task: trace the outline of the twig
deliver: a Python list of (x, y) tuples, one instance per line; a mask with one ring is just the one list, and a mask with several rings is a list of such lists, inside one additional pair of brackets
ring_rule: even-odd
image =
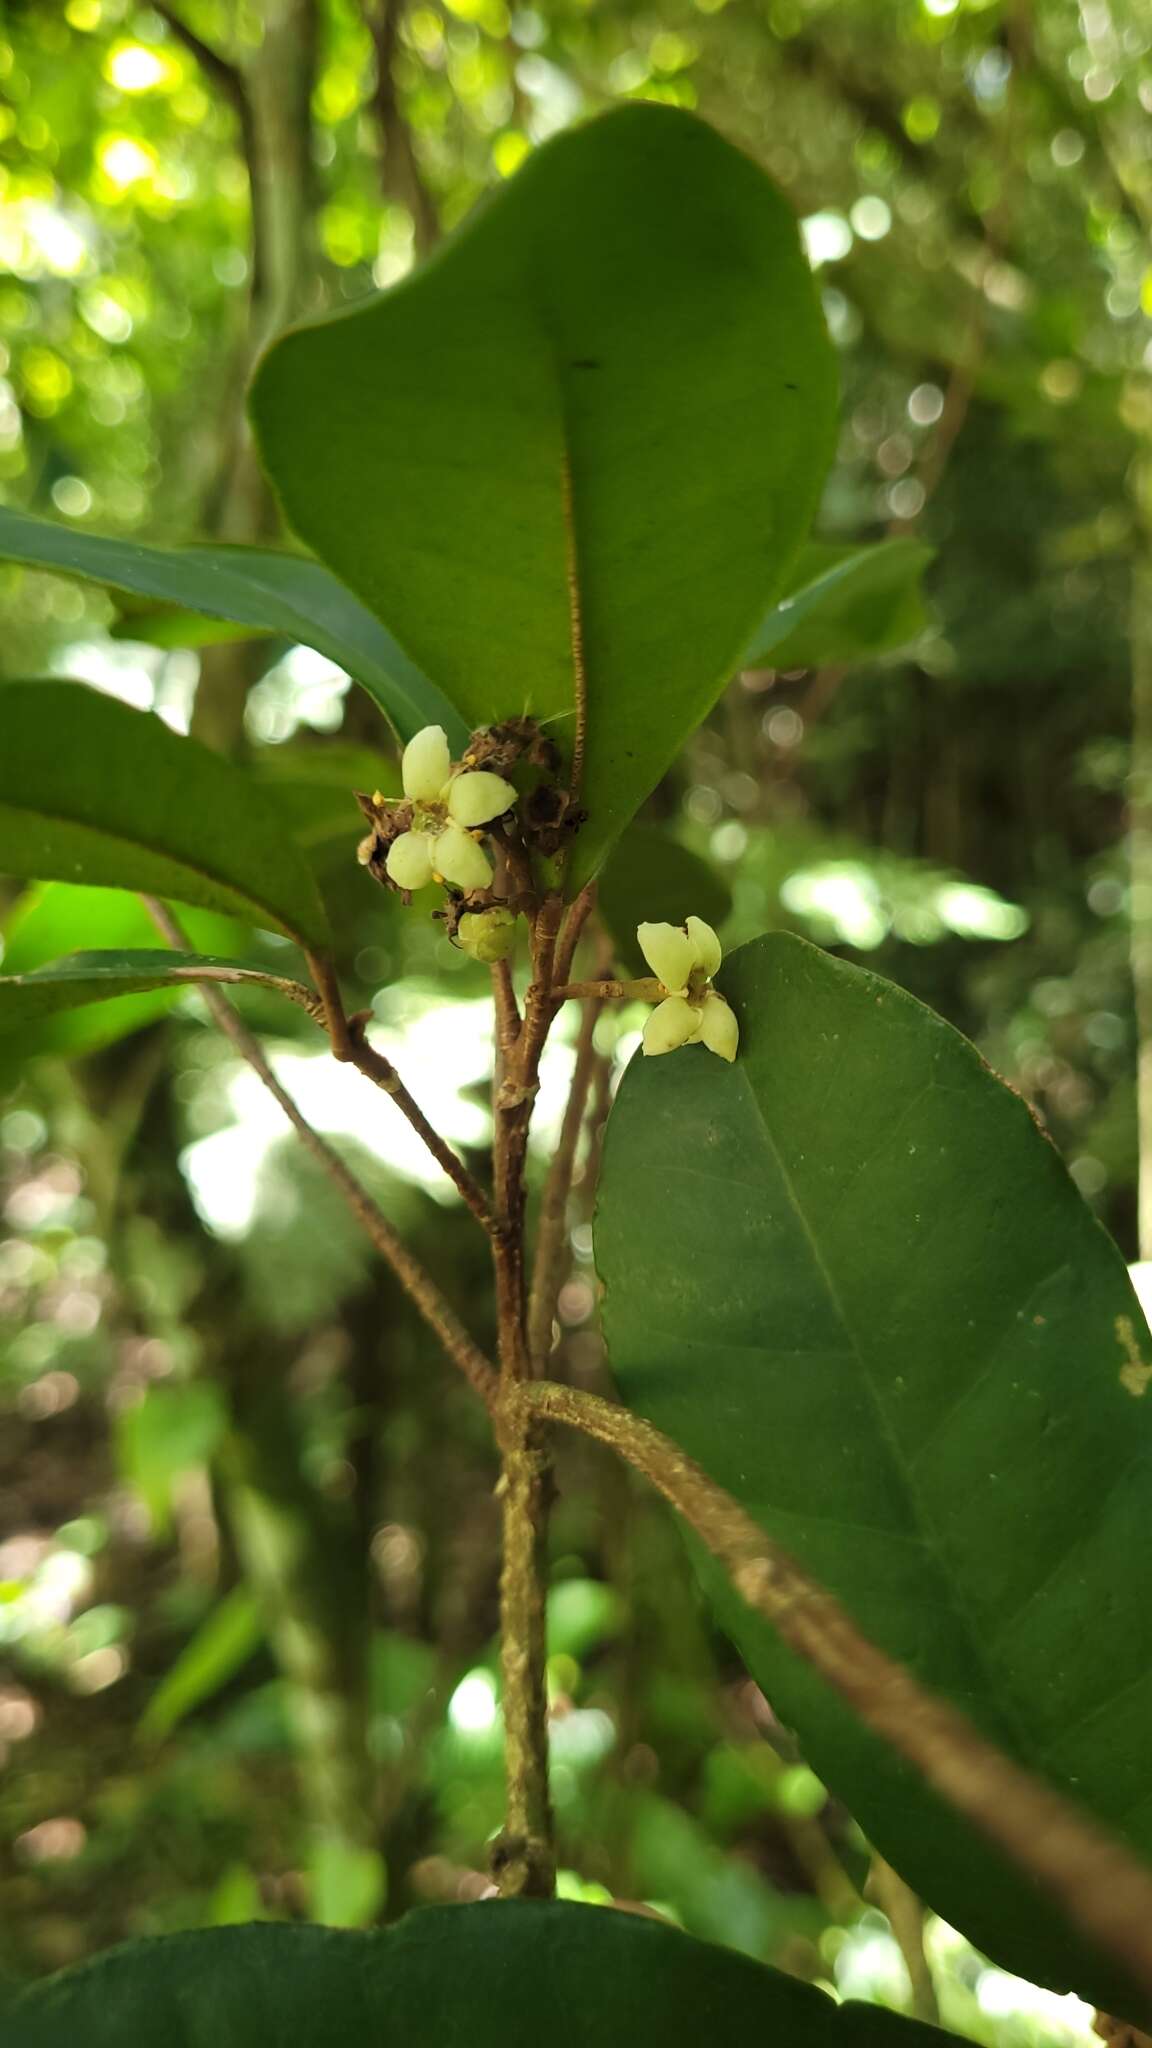
[(550, 1347), (553, 1316), (563, 1273), (568, 1200), (589, 1089), (596, 1062), (594, 1031), (603, 1006), (601, 1000), (593, 998), (585, 1006), (577, 1042), (575, 1063), (556, 1152), (548, 1170), (540, 1211), (528, 1317), (528, 1348), (535, 1372), (542, 1373)]
[[(557, 984), (568, 981), (579, 940), (596, 901), (596, 883), (592, 882), (585, 886), (572, 902), (562, 925), (556, 949), (554, 965), (554, 979)], [(603, 964), (610, 965), (610, 956)]]
[(321, 996), (326, 1026), (336, 1060), (350, 1064), (390, 1096), (485, 1230), (491, 1235), (497, 1227), (488, 1199), (457, 1153), (434, 1128), (401, 1079), (392, 1063), (366, 1041), (364, 1016), (347, 1018), (336, 978), (330, 964), (322, 956), (308, 955), (309, 965)]
[(492, 964), (491, 978), (496, 1017), (498, 1047), (513, 1047), (519, 1034), (521, 1022), (509, 961), (505, 960)]
[(557, 1006), (550, 989), (563, 904), (558, 892), (542, 901), (532, 922), (533, 977), (525, 998), (523, 1018), (516, 1016), (509, 977), (496, 976), (498, 1052), (493, 1102), (494, 1200), (499, 1231), (493, 1242), (501, 1384), (498, 1430), (502, 1464), (503, 1540), (500, 1611), (505, 1739), (506, 1822), (493, 1854), (493, 1868), (502, 1896), (551, 1896), (554, 1888), (554, 1848), (548, 1777), (545, 1602), (546, 1596), (545, 1543), (551, 1482), (541, 1422), (513, 1398), (533, 1371), (527, 1331), (524, 1238), (527, 1140), (539, 1078), (540, 1059)]
[(602, 1001), (613, 1000), (635, 1000), (658, 1001), (667, 993), (657, 977), (641, 977), (634, 979), (611, 978), (559, 984), (554, 986), (551, 993), (556, 1002), (572, 999), (598, 998)]
[[(494, 1405), (498, 1385), (490, 1362), (474, 1342), (429, 1275), (334, 1148), (314, 1129), (276, 1077), (257, 1038), (251, 1033), (223, 995), (214, 987), (205, 986), (201, 992), (215, 1022), (271, 1093), (306, 1146), (345, 1199), (357, 1219), (443, 1347), (489, 1407)], [(157, 929), (172, 947), (188, 951), (188, 941), (166, 905), (146, 896), (144, 903)]]
[(837, 1601), (747, 1515), (743, 1508), (658, 1430), (607, 1401), (552, 1382), (536, 1382), (520, 1389), (517, 1398), (531, 1414), (573, 1427), (613, 1447), (674, 1505), (725, 1568), (742, 1599), (771, 1622), (784, 1642), (818, 1672), (862, 1722), (915, 1767), (930, 1787), (1059, 1903), (1073, 1924), (1152, 1992), (1152, 1871), (1050, 1787), (1002, 1754), (956, 1708), (921, 1686), (909, 1671), (868, 1640)]
[(900, 1950), (909, 1981), (914, 2018), (938, 2026), (940, 2017), (934, 1980), (924, 1945), (925, 1908), (915, 1893), (883, 1857), (874, 1853), (865, 1889), (865, 1896), (876, 1904), (888, 1919), (892, 1934)]
[(506, 1803), (504, 1827), (493, 1852), (492, 1866), (502, 1897), (551, 1897), (556, 1883), (548, 1773), (546, 1666), (546, 1574), (544, 1549), (551, 1492), (551, 1464), (540, 1442), (541, 1430), (533, 1418), (512, 1414), (502, 1438), (502, 1479), (503, 1539), (500, 1593), (502, 1696), (504, 1718)]

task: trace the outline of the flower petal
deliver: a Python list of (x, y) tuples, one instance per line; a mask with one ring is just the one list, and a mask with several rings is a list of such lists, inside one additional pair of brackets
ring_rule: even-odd
[(492, 868), (484, 851), (458, 824), (450, 823), (435, 838), (433, 849), (433, 871), (437, 878), (451, 883), (464, 890), (484, 889), (492, 880)]
[(647, 1055), (662, 1054), (676, 1049), (692, 1041), (698, 1034), (701, 1022), (701, 1012), (680, 996), (671, 996), (659, 1004), (649, 1017), (643, 1031), (643, 1052)]
[(456, 936), (459, 947), (480, 963), (493, 963), (507, 959), (515, 946), (517, 919), (513, 910), (503, 906), (493, 906), (478, 913), (466, 912), (460, 917)]
[(402, 782), (405, 796), (416, 801), (433, 802), (437, 800), (451, 770), (451, 758), (446, 732), (440, 726), (427, 726), (417, 733), (404, 749), (402, 760)]
[(426, 833), (409, 831), (400, 835), (392, 844), (387, 853), (385, 865), (389, 878), (401, 889), (413, 891), (423, 888), (433, 879), (432, 842)]
[(668, 923), (642, 923), (637, 928), (637, 940), (646, 961), (665, 988), (671, 993), (681, 993), (686, 989), (689, 976), (696, 963), (696, 950), (693, 942), (681, 928)]
[(517, 791), (504, 778), (488, 772), (467, 771), (454, 778), (448, 786), (447, 803), (449, 814), (454, 822), (464, 827), (475, 827), (488, 823), (510, 809), (517, 800)]
[(716, 933), (712, 927), (703, 920), (690, 915), (686, 920), (686, 932), (695, 949), (696, 964), (709, 979), (717, 972), (722, 960), (722, 949)]
[(699, 1036), (701, 1041), (714, 1053), (728, 1062), (734, 1061), (738, 1047), (739, 1029), (735, 1015), (724, 998), (714, 991), (709, 991), (702, 1007)]

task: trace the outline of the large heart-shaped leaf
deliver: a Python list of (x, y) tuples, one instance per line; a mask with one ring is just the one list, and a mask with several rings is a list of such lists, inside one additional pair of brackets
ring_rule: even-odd
[(808, 527), (831, 448), (836, 370), (791, 210), (752, 161), (684, 112), (650, 104), (625, 107), (550, 142), (417, 274), (366, 306), (278, 341), (256, 377), (252, 412), (266, 463), (296, 530), (392, 628), (472, 724), (532, 711), (572, 747), (581, 675), (588, 705), (584, 794), (590, 815), (577, 848), (571, 883), (585, 879), (723, 687)]
[(862, 546), (810, 541), (800, 550), (789, 571), (783, 593), (760, 623), (744, 654), (745, 666), (770, 663), (782, 669), (855, 662), (905, 647), (923, 631), (929, 620), (920, 582), (936, 551), (921, 542), (900, 538)]
[[(738, 950), (720, 978), (741, 1019), (741, 1052), (731, 1068), (699, 1047), (632, 1064), (610, 1119), (596, 1231), (610, 1353), (624, 1398), (670, 1434), (841, 1599), (867, 1634), (964, 1709), (1004, 1750), (1076, 1799), (1143, 1853), (1152, 1853), (1146, 1738), (1152, 1702), (1152, 1546), (1146, 1540), (1152, 1457), (1152, 1343), (1119, 1254), (1087, 1209), (1031, 1113), (952, 1028), (897, 988), (779, 933)], [(914, 1888), (977, 1944), (1020, 1974), (1131, 2012), (1133, 1996), (1034, 1891), (946, 1811), (713, 1576), (722, 1615), (775, 1708), (798, 1731), (807, 1757)]]
[(97, 1002), (159, 989), (178, 989), (199, 983), (265, 987), (311, 1008), (310, 992), (292, 980), (235, 961), (162, 949), (80, 952), (23, 975), (0, 976), (0, 1034), (15, 1031), (59, 1013)]
[(180, 1935), (128, 1946), (30, 1989), (11, 2013), (13, 2048), (135, 2048), (365, 2048), (581, 2048), (597, 2043), (663, 2048), (680, 2042), (731, 2048), (925, 2048), (944, 2039), (937, 2032), (873, 2007), (833, 2004), (822, 1993), (733, 1952), (709, 1945), (636, 1915), (583, 1905), (491, 1902), (418, 1911), (384, 1933), (356, 1934), (315, 1927), (256, 1925)]
[(179, 737), (158, 719), (74, 682), (42, 681), (0, 686), (0, 872), (36, 879), (55, 879), (132, 889), (229, 913), (312, 944), (323, 944), (327, 921), (305, 857), (291, 840), (274, 802), (239, 769), (191, 739)]
[[(209, 546), (168, 549), (78, 531), (7, 508), (0, 508), (0, 558), (127, 592), (169, 608), (263, 633), (274, 633), (312, 647), (348, 671), (375, 698), (403, 740), (428, 723), (443, 724), (456, 745), (466, 739), (466, 727), (441, 692), (422, 674), (383, 626), (324, 566), (305, 557), (246, 547)], [(144, 613), (138, 620), (138, 638), (162, 644), (193, 644), (230, 635), (178, 630), (171, 609), (158, 612), (154, 633)]]

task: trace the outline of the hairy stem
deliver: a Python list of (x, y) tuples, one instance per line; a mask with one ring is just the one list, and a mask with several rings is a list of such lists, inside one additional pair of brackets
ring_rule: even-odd
[(819, 1673), (864, 1724), (915, 1767), (928, 1785), (1057, 1902), (1071, 1922), (1152, 1992), (1152, 1871), (1055, 1791), (995, 1749), (956, 1708), (921, 1686), (910, 1672), (867, 1639), (839, 1603), (670, 1440), (648, 1424), (601, 1398), (548, 1382), (537, 1382), (520, 1390), (518, 1399), (531, 1414), (570, 1426), (609, 1445), (632, 1464), (673, 1504), (727, 1571), (742, 1599), (772, 1623), (783, 1641)]

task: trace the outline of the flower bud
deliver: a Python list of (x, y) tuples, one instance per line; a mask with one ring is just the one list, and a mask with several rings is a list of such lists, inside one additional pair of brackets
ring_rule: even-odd
[(458, 945), (475, 960), (488, 964), (508, 959), (515, 942), (516, 913), (505, 907), (494, 906), (479, 912), (466, 912), (460, 918), (456, 934)]

